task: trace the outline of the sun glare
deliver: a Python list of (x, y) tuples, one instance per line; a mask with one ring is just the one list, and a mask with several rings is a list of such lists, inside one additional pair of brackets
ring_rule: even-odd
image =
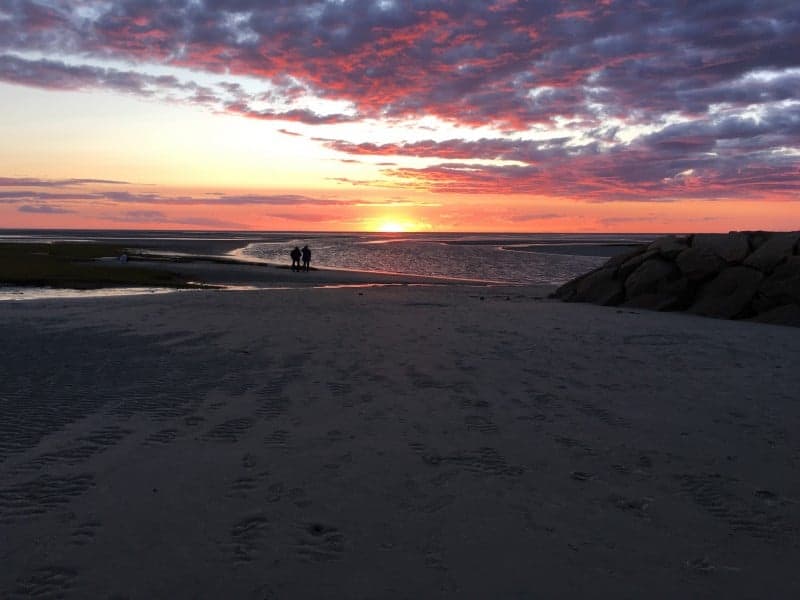
[(384, 221), (378, 224), (377, 231), (385, 233), (398, 233), (406, 231), (406, 227), (404, 224), (397, 221)]

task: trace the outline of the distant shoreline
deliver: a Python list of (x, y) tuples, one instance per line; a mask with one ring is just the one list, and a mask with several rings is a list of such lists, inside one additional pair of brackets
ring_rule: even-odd
[(503, 245), (504, 250), (519, 252), (528, 252), (537, 253), (582, 256), (613, 257), (629, 251), (642, 244), (634, 243), (580, 244), (539, 244), (520, 246)]

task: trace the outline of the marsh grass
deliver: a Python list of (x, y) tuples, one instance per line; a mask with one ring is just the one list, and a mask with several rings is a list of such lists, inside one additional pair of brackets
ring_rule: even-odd
[(126, 252), (126, 248), (105, 244), (56, 242), (52, 243), (0, 243), (0, 285), (45, 286), (60, 288), (88, 289), (121, 286), (147, 286), (180, 288), (195, 287), (178, 274), (158, 269), (150, 269), (127, 262), (123, 264), (113, 261), (99, 261), (100, 258), (115, 258)]

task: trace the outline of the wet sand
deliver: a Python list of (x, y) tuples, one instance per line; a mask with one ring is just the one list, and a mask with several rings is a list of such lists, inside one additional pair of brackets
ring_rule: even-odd
[(503, 246), (508, 250), (514, 251), (579, 256), (612, 257), (629, 252), (638, 246), (638, 244), (624, 244), (620, 243), (596, 244), (559, 244), (551, 243), (549, 244), (540, 244), (509, 246)]
[[(295, 288), (254, 291), (193, 291), (147, 296), (0, 303), (0, 575), (0, 598), (532, 598), (537, 597), (698, 598), (795, 598), (800, 592), (800, 481), (796, 475), (800, 460), (800, 343), (792, 328), (549, 301), (544, 288), (453, 285), (304, 289), (343, 275), (281, 271), (276, 278), (309, 278)], [(218, 279), (241, 283), (257, 275), (210, 263)]]

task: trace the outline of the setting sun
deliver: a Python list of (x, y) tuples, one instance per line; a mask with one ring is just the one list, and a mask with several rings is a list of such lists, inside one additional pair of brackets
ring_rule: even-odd
[(407, 231), (406, 225), (400, 222), (396, 221), (384, 221), (379, 224), (377, 230), (384, 233), (398, 233)]

